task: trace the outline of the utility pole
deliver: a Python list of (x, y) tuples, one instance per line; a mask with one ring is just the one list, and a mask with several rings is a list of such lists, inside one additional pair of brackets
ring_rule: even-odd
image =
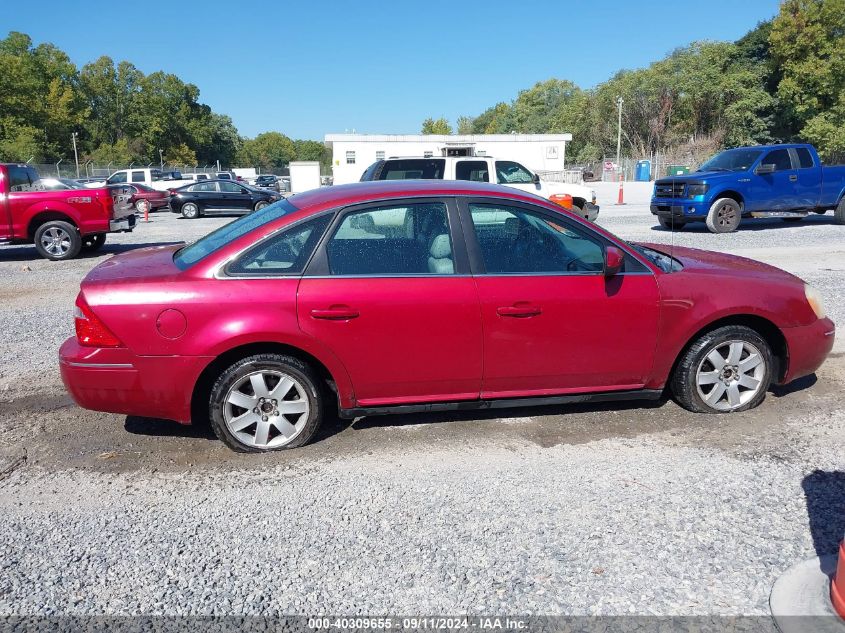
[(76, 168), (76, 175), (78, 179), (80, 177), (79, 166), (77, 147), (76, 140), (78, 136), (78, 132), (72, 132), (72, 141), (74, 152)]
[(616, 162), (617, 170), (619, 170), (621, 158), (621, 127), (622, 111), (623, 99), (620, 95), (617, 99), (618, 113), (618, 124), (617, 145)]

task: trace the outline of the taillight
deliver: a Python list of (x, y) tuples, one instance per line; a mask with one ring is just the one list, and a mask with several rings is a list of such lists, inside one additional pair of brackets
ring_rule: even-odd
[(114, 200), (111, 194), (108, 190), (104, 190), (106, 195), (104, 195), (101, 193), (98, 194), (98, 199), (104, 210), (106, 214), (109, 219), (114, 219), (115, 215), (115, 209)]
[(77, 298), (75, 306), (75, 326), (77, 338), (80, 345), (94, 347), (120, 347), (123, 345), (94, 314), (81, 294)]
[(550, 196), (549, 200), (567, 209), (571, 210), (573, 205), (573, 199), (571, 195), (567, 194), (555, 194)]

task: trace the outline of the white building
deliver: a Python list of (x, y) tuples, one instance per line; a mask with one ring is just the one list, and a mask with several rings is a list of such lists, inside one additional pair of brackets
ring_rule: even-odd
[(490, 156), (515, 160), (533, 171), (563, 172), (565, 164), (566, 143), (572, 140), (572, 134), (502, 134), (480, 135), (380, 135), (358, 134), (326, 134), (324, 143), (332, 149), (333, 184), (344, 184), (359, 181), (364, 170), (375, 161), (386, 158), (402, 156), (462, 156), (469, 155)]

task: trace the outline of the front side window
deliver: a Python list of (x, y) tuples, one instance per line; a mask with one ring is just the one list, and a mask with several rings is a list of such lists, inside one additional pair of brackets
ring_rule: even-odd
[(321, 237), (331, 220), (331, 214), (327, 214), (299, 224), (269, 238), (246, 252), (227, 268), (227, 273), (234, 275), (284, 275), (301, 274)]
[(496, 161), (495, 166), (498, 184), (533, 184), (533, 174), (520, 164), (512, 161)]
[(445, 204), (439, 202), (369, 208), (346, 215), (327, 244), (327, 256), (330, 274), (337, 275), (438, 275), (453, 274), (455, 270), (452, 254), (452, 247)]
[(807, 148), (797, 148), (796, 152), (798, 156), (800, 168), (804, 169), (814, 167), (814, 162), (812, 156)]
[(791, 158), (787, 149), (778, 149), (770, 152), (762, 160), (761, 164), (771, 164), (775, 165), (775, 171), (791, 170), (792, 168)]
[(142, 171), (132, 171), (131, 176), (131, 181), (134, 182), (144, 182), (145, 180), (144, 172)]
[(346, 163), (349, 164), (355, 164), (356, 160), (356, 158), (355, 151), (347, 151), (346, 154)]
[(748, 170), (761, 154), (761, 150), (739, 148), (721, 152), (704, 163), (699, 167), (698, 172), (717, 171), (744, 171)]
[(529, 273), (602, 273), (604, 268), (604, 250), (601, 244), (593, 240), (582, 230), (517, 207), (482, 204), (470, 204), (469, 208), (487, 274)]
[(379, 175), (379, 179), (384, 180), (425, 179), (442, 179), (444, 174), (445, 164), (445, 159), (401, 159), (399, 160), (390, 160), (386, 162)]
[(236, 193), (241, 194), (246, 192), (244, 188), (231, 181), (219, 182), (220, 191), (228, 193)]
[(489, 171), (487, 161), (459, 161), (456, 165), (456, 179), (461, 180), (477, 182), (489, 182)]
[(219, 228), (193, 243), (178, 250), (174, 255), (174, 263), (183, 270), (191, 266), (235, 240), (265, 224), (298, 210), (288, 199), (282, 199), (258, 211), (242, 217)]
[(127, 182), (127, 176), (126, 172), (117, 172), (111, 176), (108, 180), (108, 184), (114, 184), (123, 183)]

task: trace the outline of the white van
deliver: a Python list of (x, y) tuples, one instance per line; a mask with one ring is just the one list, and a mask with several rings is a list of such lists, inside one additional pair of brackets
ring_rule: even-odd
[(177, 188), (189, 184), (195, 181), (188, 179), (178, 179), (166, 178), (165, 173), (157, 168), (134, 168), (132, 169), (118, 170), (109, 176), (106, 180), (91, 182), (84, 184), (88, 188), (96, 188), (110, 185), (121, 184), (143, 184), (160, 191)]
[(584, 185), (543, 181), (539, 176), (516, 161), (500, 159), (486, 156), (463, 156), (459, 157), (394, 157), (377, 161), (368, 167), (361, 177), (361, 181), (408, 179), (430, 179), (461, 180), (481, 182), (492, 182), (522, 190), (562, 204), (561, 197), (570, 196), (572, 200), (572, 211), (591, 221), (595, 221), (599, 212), (594, 191)]

